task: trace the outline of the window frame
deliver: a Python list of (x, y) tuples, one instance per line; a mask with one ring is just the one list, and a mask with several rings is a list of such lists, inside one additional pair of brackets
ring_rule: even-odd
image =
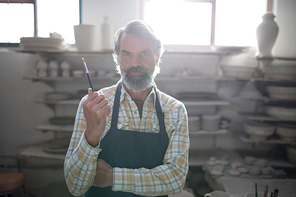
[[(183, 49), (185, 48), (190, 50), (198, 48), (199, 49), (207, 49), (215, 46), (215, 35), (216, 17), (216, 0), (183, 0), (181, 1), (188, 2), (200, 2), (211, 3), (212, 5), (212, 12), (211, 17), (212, 15), (211, 26), (211, 30), (210, 45), (205, 46), (197, 45), (166, 45), (167, 48), (172, 49)], [(144, 10), (145, 2), (150, 1), (152, 0), (140, 0), (140, 19), (144, 20)], [(266, 0), (267, 4), (266, 11), (268, 12), (272, 12), (273, 10), (273, 0)]]
[[(0, 4), (3, 3), (8, 3), (6, 4), (13, 3), (18, 3), (25, 4), (23, 3), (33, 4), (34, 10), (34, 37), (38, 37), (38, 26), (37, 19), (38, 21), (37, 14), (37, 0), (0, 0)], [(19, 44), (21, 43), (0, 43), (0, 47), (19, 47)], [(79, 24), (83, 23), (82, 22), (82, 8), (81, 3), (82, 5), (82, 0), (79, 0)]]

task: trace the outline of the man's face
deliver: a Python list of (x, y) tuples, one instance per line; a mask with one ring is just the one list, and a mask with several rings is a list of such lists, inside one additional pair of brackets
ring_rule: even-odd
[(153, 73), (158, 60), (155, 54), (154, 44), (149, 38), (145, 37), (137, 37), (132, 34), (123, 34), (120, 42), (119, 61), (120, 66), (121, 70), (122, 79), (126, 86), (136, 92), (145, 90), (152, 85), (153, 81)]

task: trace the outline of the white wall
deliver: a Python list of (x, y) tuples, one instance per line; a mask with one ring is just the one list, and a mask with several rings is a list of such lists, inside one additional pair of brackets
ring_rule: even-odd
[[(33, 72), (34, 64), (39, 57), (35, 55), (9, 52), (2, 50), (0, 53), (0, 70), (1, 112), (0, 127), (1, 125), (0, 142), (0, 155), (12, 155), (18, 152), (17, 146), (38, 142), (42, 140), (53, 138), (53, 133), (44, 133), (33, 130), (36, 125), (47, 123), (49, 117), (53, 116), (53, 111), (44, 105), (35, 103), (36, 98), (40, 98), (46, 91), (53, 91), (50, 87), (43, 83), (39, 82), (34, 83), (28, 80), (23, 80), (23, 76), (29, 75)], [(121, 27), (128, 21), (139, 17), (139, 5), (137, 0), (116, 1), (114, 0), (105, 1), (101, 0), (88, 0), (83, 2), (83, 23), (94, 24), (99, 27), (102, 22), (104, 16), (109, 15), (113, 20), (115, 29)], [(242, 117), (238, 116), (236, 111), (254, 106), (254, 102), (251, 101), (247, 103), (231, 96), (243, 86), (243, 82), (222, 82), (217, 85), (216, 82), (202, 81), (195, 81), (188, 84), (184, 82), (180, 83), (173, 87), (168, 86), (163, 82), (159, 82), (159, 87), (168, 93), (173, 94), (177, 91), (191, 90), (191, 88), (200, 89), (214, 90), (218, 89), (219, 97), (232, 101), (232, 105), (228, 107), (221, 107), (219, 112), (226, 117), (233, 119), (233, 129), (241, 129), (240, 121), (242, 121)], [(220, 59), (214, 56), (195, 54), (164, 54), (162, 66), (162, 75), (170, 75), (175, 70), (179, 68), (189, 68), (198, 73), (208, 74), (215, 73)], [(280, 52), (288, 47), (287, 53), (295, 56), (296, 52), (295, 45), (295, 35), (290, 35), (295, 32), (296, 26), (290, 22), (295, 16), (294, 9), (296, 6), (294, 0), (279, 0), (278, 3), (277, 21), (280, 27), (280, 32), (276, 51)], [(251, 148), (251, 144), (241, 143), (233, 133), (231, 132), (224, 136), (217, 137), (217, 146), (228, 149), (243, 148)], [(97, 57), (90, 55), (86, 58), (89, 66), (94, 68), (104, 67), (108, 69), (115, 69), (111, 56), (101, 57)], [(192, 142), (192, 148), (198, 149), (211, 148), (213, 142), (212, 137), (202, 136), (195, 136), (191, 138)], [(64, 89), (71, 88), (75, 91), (87, 86), (87, 82), (76, 83), (66, 82), (65, 84), (59, 83), (60, 87)], [(60, 61), (64, 59), (68, 60), (76, 66), (79, 66), (81, 62), (81, 56), (68, 56), (66, 57), (60, 57)], [(233, 59), (238, 65), (239, 61), (249, 63), (244, 56), (238, 59), (236, 55)], [(75, 113), (75, 109), (62, 108), (61, 113)], [(288, 36), (282, 36), (281, 32), (291, 32)], [(105, 83), (96, 85), (96, 87), (110, 83), (110, 81)], [(228, 58), (227, 62), (231, 64), (232, 60)], [(288, 38), (287, 42), (284, 37)], [(280, 44), (281, 39), (283, 44)]]
[(296, 58), (296, 27), (295, 22), (296, 14), (295, 9), (296, 11), (296, 1), (294, 0), (276, 0), (274, 5), (276, 18), (275, 19), (279, 27), (279, 31), (278, 36), (273, 49), (273, 55), (279, 57), (291, 57)]

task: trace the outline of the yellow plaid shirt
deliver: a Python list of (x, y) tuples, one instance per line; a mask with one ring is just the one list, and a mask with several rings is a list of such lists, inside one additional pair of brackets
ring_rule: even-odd
[[(188, 116), (184, 104), (157, 89), (157, 93), (160, 101), (160, 104), (164, 113), (166, 130), (169, 138), (169, 144), (163, 160), (163, 164), (152, 169), (141, 168), (137, 169), (119, 168), (117, 167), (113, 168), (113, 184), (112, 191), (118, 191), (129, 192), (145, 196), (153, 196), (180, 193), (184, 186), (188, 169), (189, 135), (188, 126)], [(90, 146), (85, 138), (84, 132), (86, 127), (86, 122), (83, 113), (82, 103), (87, 99), (86, 95), (80, 102), (77, 112), (73, 133), (66, 156), (64, 164), (64, 172), (65, 178), (69, 191), (75, 196), (83, 194), (92, 186), (96, 171), (97, 158), (101, 151), (100, 144), (96, 147)], [(136, 105), (124, 88), (122, 88), (120, 99), (120, 105), (117, 129), (134, 130), (141, 132), (159, 132), (159, 126), (154, 103), (155, 99), (155, 92), (152, 90), (144, 102), (141, 119)], [(103, 93), (108, 100), (112, 111), (116, 88), (116, 85), (99, 90), (99, 92)], [(111, 125), (112, 112), (107, 118), (107, 123), (103, 137), (106, 135)]]

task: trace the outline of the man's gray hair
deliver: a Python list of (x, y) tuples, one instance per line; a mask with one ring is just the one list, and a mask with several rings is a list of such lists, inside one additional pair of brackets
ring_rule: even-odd
[(121, 38), (124, 33), (127, 33), (132, 34), (139, 37), (144, 36), (146, 36), (154, 42), (155, 52), (155, 53), (158, 58), (159, 55), (159, 61), (158, 59), (157, 65), (159, 65), (161, 58), (162, 55), (164, 51), (164, 48), (161, 42), (156, 36), (154, 32), (144, 21), (140, 20), (134, 20), (128, 23), (123, 27), (118, 30), (115, 35), (114, 44), (113, 58), (116, 65), (119, 65), (118, 59), (119, 55), (120, 45)]

